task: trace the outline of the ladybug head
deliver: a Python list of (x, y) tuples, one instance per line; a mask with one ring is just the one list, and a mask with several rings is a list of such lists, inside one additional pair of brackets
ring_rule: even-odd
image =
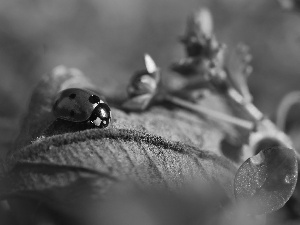
[(89, 119), (91, 123), (93, 123), (96, 127), (103, 128), (107, 127), (109, 124), (111, 120), (111, 110), (109, 106), (107, 104), (103, 103), (99, 103), (95, 109), (93, 110), (92, 114)]

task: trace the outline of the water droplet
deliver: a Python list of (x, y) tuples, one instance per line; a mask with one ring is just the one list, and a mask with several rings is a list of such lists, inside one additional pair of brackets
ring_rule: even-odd
[(296, 177), (296, 175), (286, 175), (285, 179), (285, 183), (289, 184), (295, 181)]
[(31, 142), (32, 144), (36, 142), (40, 142), (46, 137), (42, 135), (42, 136), (37, 137), (33, 140)]
[(285, 180), (285, 182), (289, 184), (291, 181), (290, 176), (288, 175), (286, 175)]

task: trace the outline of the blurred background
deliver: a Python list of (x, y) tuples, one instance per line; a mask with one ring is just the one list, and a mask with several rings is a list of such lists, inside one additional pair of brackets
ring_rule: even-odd
[(250, 89), (254, 96), (255, 104), (265, 113), (272, 116), (281, 98), (290, 91), (300, 89), (300, 14), (284, 11), (275, 0), (175, 0), (71, 0), (0, 0), (0, 123), (5, 124), (1, 128), (1, 148), (7, 147), (14, 134), (15, 127), (25, 110), (32, 90), (41, 76), (56, 66), (62, 64), (80, 69), (107, 93), (111, 93), (117, 90), (125, 91), (129, 78), (136, 69), (143, 68), (143, 55), (146, 51), (151, 54), (163, 70), (167, 76), (172, 74), (168, 69), (171, 63), (181, 58), (184, 54), (183, 48), (178, 42), (178, 37), (184, 33), (187, 16), (196, 9), (203, 6), (209, 7), (213, 13), (215, 24), (215, 29), (218, 39), (229, 46), (234, 46), (241, 42), (248, 44), (253, 55), (253, 62), (254, 72), (250, 79)]

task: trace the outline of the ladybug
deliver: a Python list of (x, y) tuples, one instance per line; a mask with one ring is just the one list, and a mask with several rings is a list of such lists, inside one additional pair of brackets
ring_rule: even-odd
[(61, 119), (73, 122), (87, 122), (91, 123), (100, 128), (104, 128), (108, 126), (111, 120), (111, 111), (109, 106), (94, 93), (91, 91), (78, 88), (70, 88), (64, 90), (59, 93), (57, 97), (53, 106), (53, 113), (55, 117)]

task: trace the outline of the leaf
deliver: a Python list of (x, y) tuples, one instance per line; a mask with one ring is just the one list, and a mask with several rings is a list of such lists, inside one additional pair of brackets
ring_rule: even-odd
[(150, 94), (154, 95), (156, 93), (157, 87), (157, 83), (156, 81), (151, 75), (146, 73), (146, 71), (142, 71), (134, 75), (129, 85), (127, 90), (130, 97), (133, 97), (146, 94)]
[[(87, 197), (101, 199), (107, 196), (107, 192), (113, 188), (115, 182), (107, 176), (112, 176), (119, 180), (132, 181), (140, 187), (149, 190), (171, 191), (177, 197), (181, 196), (189, 207), (194, 210), (186, 210), (180, 202), (176, 204), (186, 211), (175, 215), (180, 217), (190, 213), (201, 218), (205, 216), (205, 210), (211, 211), (223, 199), (231, 201), (232, 197), (232, 188), (235, 169), (229, 161), (216, 155), (178, 142), (170, 141), (155, 135), (124, 129), (93, 129), (50, 137), (34, 143), (14, 154), (11, 170), (7, 171), (5, 178), (1, 180), (1, 184), (6, 184), (0, 192), (0, 197), (13, 196), (24, 196), (37, 199), (61, 212), (68, 212), (73, 218), (78, 215), (75, 207), (80, 206), (81, 212), (90, 205)], [(97, 188), (90, 181), (85, 179), (98, 175)], [(87, 182), (82, 184), (84, 178)], [(171, 218), (174, 218), (174, 210)], [(204, 200), (207, 204), (203, 205)]]
[(5, 117), (0, 117), (0, 131), (1, 135), (0, 140), (0, 160), (5, 158), (5, 156), (7, 153), (11, 148), (18, 133), (18, 129), (19, 125), (17, 120)]
[(142, 111), (146, 109), (151, 101), (153, 97), (151, 94), (142, 94), (144, 95), (137, 96), (130, 99), (125, 102), (122, 106), (125, 110), (136, 111)]
[(198, 59), (192, 58), (193, 57), (188, 57), (188, 58), (181, 60), (178, 62), (172, 64), (171, 67), (172, 70), (182, 75), (196, 75), (198, 71), (198, 67), (201, 67), (201, 64)]
[(213, 34), (213, 19), (210, 11), (206, 8), (201, 8), (191, 16), (188, 18), (187, 25), (187, 31), (186, 29), (187, 36), (192, 35), (194, 35), (199, 38), (211, 38), (211, 37)]
[(298, 166), (295, 152), (294, 150), (282, 147), (273, 147), (261, 151), (261, 152), (245, 161), (239, 169), (235, 177), (234, 188), (236, 199), (241, 203), (246, 204), (249, 209), (249, 213), (257, 215), (261, 214), (270, 213), (282, 207), (287, 202), (294, 192), (298, 175)]
[(186, 75), (191, 76), (204, 73), (210, 68), (212, 63), (217, 64), (221, 67), (223, 65), (223, 61), (224, 45), (220, 44), (217, 40), (213, 33), (213, 20), (211, 14), (209, 10), (205, 8), (201, 8), (190, 16), (187, 21), (186, 30), (185, 34), (181, 38), (180, 40), (184, 45), (186, 52), (186, 58), (179, 61), (171, 66), (172, 70), (182, 75)]
[(150, 55), (146, 54), (145, 53), (144, 59), (146, 68), (148, 73), (150, 74), (155, 73), (158, 69), (154, 61)]

